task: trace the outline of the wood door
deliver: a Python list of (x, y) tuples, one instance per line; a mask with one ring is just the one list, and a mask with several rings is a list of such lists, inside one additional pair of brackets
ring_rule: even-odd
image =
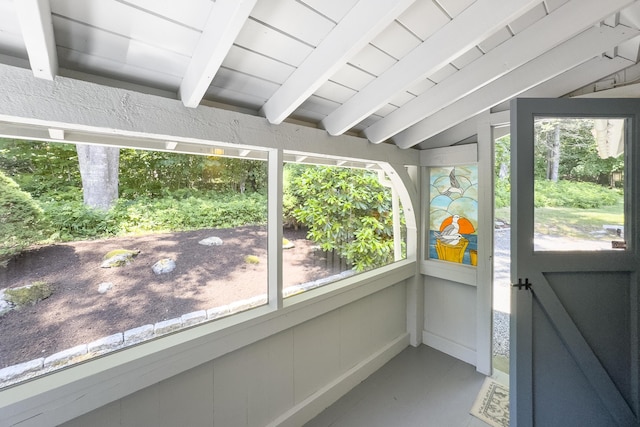
[[(640, 111), (640, 100), (624, 99), (520, 99), (511, 103), (512, 167), (512, 254), (511, 281), (522, 285), (512, 287), (510, 353), (511, 425), (520, 427), (587, 426), (639, 426), (639, 365), (638, 272), (640, 268), (638, 229), (639, 150), (638, 131)], [(569, 145), (562, 139), (574, 136), (556, 136), (554, 126), (572, 128), (561, 123), (578, 123), (582, 126), (592, 120), (594, 138), (605, 138), (603, 152), (624, 159), (623, 181), (620, 185), (624, 195), (624, 204), (620, 203), (621, 215), (613, 224), (602, 223), (602, 230), (586, 231), (587, 217), (582, 209), (563, 210), (559, 218), (544, 215), (546, 211), (534, 205), (534, 198), (550, 192), (533, 184), (543, 173), (540, 159), (541, 119), (547, 127), (547, 154), (559, 145), (570, 154), (580, 156), (581, 147)], [(615, 135), (622, 136), (622, 154), (619, 147), (610, 148), (620, 139)], [(554, 169), (553, 152), (545, 161)], [(577, 225), (582, 235), (570, 231), (572, 224)], [(565, 190), (554, 197), (564, 197), (569, 191)], [(568, 174), (561, 166), (559, 175)]]

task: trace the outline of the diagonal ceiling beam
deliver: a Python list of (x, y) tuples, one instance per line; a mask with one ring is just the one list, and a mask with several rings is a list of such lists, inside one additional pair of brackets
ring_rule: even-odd
[(551, 14), (533, 24), (523, 31), (500, 45), (444, 81), (423, 93), (364, 130), (364, 135), (373, 143), (379, 143), (387, 139), (492, 81), (528, 62), (566, 40), (571, 38), (616, 10), (629, 4), (631, 0), (612, 0), (605, 2), (586, 2), (574, 0), (565, 4)]
[(478, 0), (438, 31), (404, 57), (387, 71), (356, 94), (322, 121), (324, 127), (332, 136), (343, 133), (385, 105), (393, 96), (406, 89), (418, 81), (431, 75), (462, 54), (508, 24), (513, 19), (540, 2), (535, 0)]
[(261, 113), (273, 124), (279, 124), (289, 115), (368, 43), (411, 5), (416, 0), (404, 0), (391, 2), (387, 0), (360, 0), (313, 51), (288, 79), (263, 106)]
[(179, 96), (185, 106), (194, 108), (198, 106), (211, 83), (224, 59), (254, 6), (257, 0), (219, 0), (213, 2), (212, 9), (194, 53), (188, 66), (179, 89)]
[(423, 141), (491, 107), (511, 98), (580, 64), (587, 61), (624, 41), (639, 35), (640, 31), (621, 25), (614, 28), (603, 25), (599, 27), (593, 27), (555, 48), (491, 83), (470, 94), (463, 99), (443, 109), (393, 137), (393, 141), (401, 148), (409, 148)]
[[(621, 57), (609, 58), (605, 56), (599, 56), (588, 61), (561, 74), (556, 77), (518, 95), (519, 97), (532, 98), (555, 98), (563, 96), (579, 87), (584, 87), (593, 82), (616, 73), (633, 65), (633, 61)], [(439, 148), (452, 145), (467, 138), (471, 137), (477, 133), (477, 122), (478, 116), (476, 115), (420, 143), (419, 149)], [(508, 110), (509, 106), (504, 106)]]
[(58, 61), (49, 0), (20, 0), (12, 2), (15, 6), (19, 22), (26, 47), (31, 68), (35, 77), (41, 78), (49, 80), (53, 80), (58, 71)]

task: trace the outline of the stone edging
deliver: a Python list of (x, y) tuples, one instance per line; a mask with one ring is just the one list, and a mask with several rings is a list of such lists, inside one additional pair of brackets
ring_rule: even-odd
[[(123, 348), (200, 323), (217, 319), (266, 304), (268, 300), (266, 293), (248, 299), (236, 301), (227, 305), (217, 307), (206, 310), (201, 310), (185, 314), (179, 317), (141, 326), (108, 336), (58, 352), (54, 354), (0, 369), (0, 388), (67, 366), (77, 363), (90, 358)], [(283, 296), (287, 297), (301, 293), (353, 275), (354, 270), (348, 270), (341, 273), (314, 281), (288, 287), (283, 290)]]

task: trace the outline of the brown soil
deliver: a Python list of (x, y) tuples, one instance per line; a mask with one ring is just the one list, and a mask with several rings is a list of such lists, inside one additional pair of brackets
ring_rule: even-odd
[[(11, 261), (6, 269), (0, 269), (0, 288), (23, 286), (38, 281), (43, 281), (53, 286), (52, 296), (32, 306), (10, 311), (0, 318), (0, 368), (45, 356), (122, 331), (176, 317), (191, 312), (220, 306), (267, 292), (267, 234), (264, 227), (244, 227), (233, 229), (213, 229), (77, 242), (39, 247), (26, 252)], [(305, 239), (305, 231), (284, 230), (285, 237), (295, 244), (295, 248), (283, 251), (284, 287), (304, 283), (339, 272), (314, 253), (311, 242)], [(140, 254), (127, 266), (116, 268), (101, 268), (102, 258), (107, 252), (119, 248), (140, 250)], [(162, 258), (172, 258), (178, 266), (173, 272), (159, 276), (152, 272), (151, 266)], [(225, 244), (219, 246), (204, 246), (197, 243), (210, 236), (220, 237)], [(114, 286), (104, 294), (98, 293), (98, 284), (110, 281)], [(258, 265), (245, 262), (246, 255), (257, 255), (261, 261)]]

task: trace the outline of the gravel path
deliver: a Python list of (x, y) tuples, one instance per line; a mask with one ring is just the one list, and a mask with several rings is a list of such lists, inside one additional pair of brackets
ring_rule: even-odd
[(494, 304), (493, 321), (494, 325), (493, 340), (493, 354), (509, 358), (509, 331), (510, 303), (509, 299), (510, 291), (510, 227), (497, 229), (494, 234)]

